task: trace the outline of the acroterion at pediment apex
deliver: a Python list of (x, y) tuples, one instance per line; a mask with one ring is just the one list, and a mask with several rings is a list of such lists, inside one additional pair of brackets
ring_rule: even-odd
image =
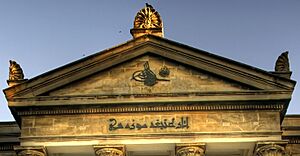
[(137, 13), (134, 20), (134, 28), (130, 30), (131, 35), (132, 33), (133, 38), (136, 38), (143, 35), (147, 34), (151, 34), (157, 36), (163, 37), (164, 36), (163, 31), (163, 23), (159, 14), (150, 4), (146, 3), (146, 6)]

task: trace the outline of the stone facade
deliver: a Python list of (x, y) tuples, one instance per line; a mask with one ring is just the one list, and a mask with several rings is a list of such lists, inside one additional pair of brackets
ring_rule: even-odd
[(294, 156), (300, 156), (300, 116), (298, 115), (287, 115), (284, 120), (282, 124), (282, 128), (283, 132), (282, 136), (284, 140), (288, 140), (289, 142), (286, 147), (287, 154)]
[[(280, 119), (277, 112), (269, 112), (261, 111), (259, 112), (200, 112), (164, 113), (147, 113), (147, 116), (143, 113), (136, 113), (132, 114), (128, 113), (118, 114), (100, 114), (68, 115), (58, 115), (34, 116), (24, 117), (22, 120), (22, 126), (21, 133), (22, 137), (47, 136), (70, 136), (93, 135), (114, 135), (118, 134), (127, 135), (135, 135), (167, 133), (169, 134), (179, 135), (182, 133), (201, 133), (205, 134), (212, 133), (228, 133), (228, 135), (232, 132), (243, 132), (252, 133), (256, 136), (255, 132), (259, 133), (274, 132), (280, 132)], [(149, 128), (151, 122), (156, 123), (157, 120), (170, 122), (173, 117), (176, 123), (177, 122), (184, 118), (184, 120), (188, 119), (188, 127), (180, 128), (165, 127), (159, 128)], [(137, 129), (139, 128), (130, 129), (125, 127), (127, 123), (131, 124), (148, 124), (147, 128)], [(109, 119), (115, 119), (117, 122), (115, 126), (116, 128), (119, 123), (122, 123), (124, 128), (112, 130), (110, 130), (109, 125), (114, 123)]]
[[(28, 80), (25, 79), (12, 85), (4, 91), (8, 104), (20, 129), (20, 133), (12, 138), (19, 137), (19, 141), (10, 144), (12, 148), (0, 151), (2, 155), (65, 156), (75, 155), (86, 156), (148, 156), (152, 155), (161, 156), (273, 156), (295, 155), (299, 154), (296, 149), (299, 143), (297, 139), (300, 133), (293, 131), (299, 127), (293, 127), (294, 123), (299, 126), (298, 117), (285, 119), (284, 117), (296, 82), (281, 74), (290, 73), (289, 68), (282, 68), (289, 70), (269, 72), (228, 59), (163, 38), (163, 26), (159, 15), (151, 5), (148, 4), (137, 14), (134, 27), (131, 31), (134, 39), (122, 44), (87, 57)], [(288, 66), (288, 58), (275, 64)]]

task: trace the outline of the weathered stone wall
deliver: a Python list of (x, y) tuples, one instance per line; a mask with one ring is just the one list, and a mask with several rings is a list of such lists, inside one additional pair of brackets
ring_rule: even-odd
[[(215, 133), (238, 132), (276, 132), (280, 131), (280, 124), (279, 113), (277, 112), (256, 111), (238, 112), (225, 111), (223, 112), (187, 112), (169, 113), (165, 112), (155, 113), (139, 113), (129, 114), (125, 113), (119, 114), (96, 114), (74, 115), (58, 115), (36, 116), (24, 116), (22, 119), (22, 137), (35, 136), (71, 136), (94, 135), (110, 135), (114, 134), (127, 135), (153, 134), (162, 133), (170, 134), (179, 133)], [(109, 119), (115, 119), (118, 123), (122, 123), (123, 128), (110, 130), (108, 125), (113, 123)], [(165, 121), (169, 126), (165, 126), (150, 128), (151, 122), (156, 125), (157, 121), (159, 125), (164, 125)], [(137, 122), (141, 125), (147, 124), (147, 128), (137, 129)], [(130, 129), (129, 127), (125, 128), (127, 123), (131, 126), (134, 122), (136, 128)], [(175, 127), (169, 125), (173, 118)], [(179, 124), (185, 124), (185, 126), (180, 127)], [(187, 119), (188, 126), (186, 124)]]
[[(75, 83), (67, 86), (58, 90), (51, 92), (50, 95), (57, 96), (70, 95), (99, 94), (134, 94), (157, 93), (168, 93), (210, 91), (236, 91), (245, 89), (249, 89), (248, 88), (239, 84), (232, 82), (227, 81), (223, 79), (204, 72), (195, 70), (192, 68), (179, 63), (169, 61), (160, 57), (154, 56), (144, 56), (117, 66)], [(159, 81), (153, 86), (147, 86), (142, 82), (135, 81), (132, 77), (133, 73), (140, 70), (144, 70), (144, 65), (148, 60), (150, 69), (156, 74), (157, 78), (171, 80), (169, 81)], [(170, 75), (164, 78), (159, 75), (159, 71), (163, 66), (167, 66), (170, 71)]]
[(300, 156), (300, 140), (299, 142), (300, 134), (300, 115), (286, 115), (283, 121), (281, 126), (283, 131), (282, 136), (284, 140), (289, 140), (290, 143), (287, 146), (287, 151), (290, 156)]
[(300, 156), (300, 144), (288, 144), (286, 148), (288, 153), (289, 154), (291, 155), (289, 156)]

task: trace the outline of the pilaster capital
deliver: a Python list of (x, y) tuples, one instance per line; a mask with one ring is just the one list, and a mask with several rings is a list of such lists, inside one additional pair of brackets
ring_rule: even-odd
[(287, 141), (271, 141), (267, 142), (258, 142), (256, 145), (254, 153), (254, 156), (286, 156), (286, 148), (285, 148), (288, 143)]
[(41, 146), (36, 147), (34, 146), (15, 146), (14, 149), (15, 151), (17, 156), (47, 156), (47, 153), (45, 147)]
[(125, 146), (123, 145), (93, 145), (96, 156), (125, 156)]
[(203, 143), (196, 143), (194, 144), (177, 144), (175, 148), (176, 156), (205, 156), (205, 144)]

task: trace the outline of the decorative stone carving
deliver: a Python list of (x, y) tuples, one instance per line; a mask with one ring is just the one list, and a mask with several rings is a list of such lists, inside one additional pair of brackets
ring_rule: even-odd
[(12, 60), (8, 61), (10, 62), (9, 73), (9, 77), (7, 81), (7, 82), (10, 87), (24, 82), (28, 80), (23, 78), (25, 77), (24, 76), (23, 71), (19, 64)]
[(275, 65), (275, 71), (278, 72), (290, 72), (289, 61), (288, 55), (288, 51), (287, 51), (283, 53), (278, 57), (278, 58)]
[(205, 144), (179, 144), (177, 145), (176, 146), (176, 150), (175, 148), (176, 154), (176, 156), (205, 156)]
[(164, 66), (160, 69), (159, 74), (161, 77), (168, 77), (170, 73), (170, 71), (168, 67), (166, 66)]
[(141, 28), (145, 29), (154, 28), (162, 28), (162, 21), (159, 14), (152, 6), (147, 3), (146, 2), (146, 7), (145, 7), (138, 12), (135, 18), (134, 23), (134, 28)]
[(94, 148), (96, 156), (125, 156), (125, 146), (123, 145), (95, 145)]
[(45, 148), (43, 147), (28, 147), (18, 146), (13, 149), (16, 151), (16, 155), (19, 156), (47, 156), (47, 153)]
[(256, 145), (256, 149), (254, 153), (254, 156), (287, 156), (286, 152), (285, 147), (287, 143), (288, 142), (262, 142), (264, 143), (259, 143)]
[[(158, 80), (159, 81), (169, 81), (171, 80), (161, 78), (157, 78), (156, 74), (151, 70), (148, 62), (147, 61), (144, 65), (144, 70), (139, 70), (134, 72), (132, 76), (132, 79), (137, 81), (145, 83), (143, 84), (147, 86), (152, 86), (156, 84)], [(168, 76), (166, 75), (162, 76), (164, 77)], [(167, 74), (169, 74), (168, 72)], [(161, 74), (161, 71), (160, 72)]]
[(163, 23), (159, 14), (152, 6), (147, 3), (146, 2), (146, 7), (145, 7), (138, 12), (135, 17), (134, 24), (134, 28), (130, 30), (130, 32), (133, 36), (134, 38), (148, 34), (150, 34), (158, 36), (163, 37)]
[(18, 63), (15, 62), (17, 61), (10, 60), (9, 63), (10, 61), (9, 74), (9, 79), (10, 81), (23, 80), (24, 78), (23, 70), (22, 69)]

